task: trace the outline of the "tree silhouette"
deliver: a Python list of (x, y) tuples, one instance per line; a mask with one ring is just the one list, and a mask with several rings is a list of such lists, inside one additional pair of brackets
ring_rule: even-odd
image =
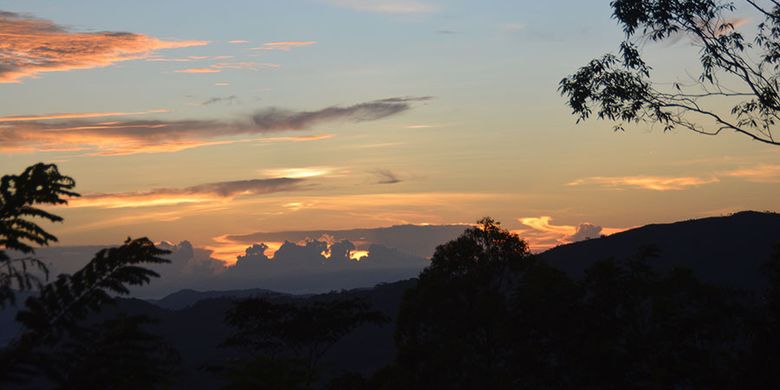
[(418, 285), (408, 291), (400, 309), (396, 337), (399, 350), (397, 363), (376, 374), (372, 380), (379, 388), (513, 389), (518, 388), (733, 388), (747, 379), (741, 364), (748, 356), (752, 335), (751, 322), (756, 310), (748, 295), (698, 281), (690, 270), (676, 268), (662, 272), (651, 264), (658, 251), (648, 246), (629, 259), (598, 261), (588, 267), (583, 280), (576, 280), (529, 253), (523, 240), (486, 218), (458, 238), (437, 248), (430, 266), (421, 273)]
[(75, 187), (75, 181), (70, 177), (61, 175), (55, 165), (39, 163), (25, 169), (20, 175), (6, 175), (0, 178), (0, 310), (9, 303), (15, 303), (15, 291), (23, 291), (35, 289), (42, 285), (40, 274), (48, 277), (48, 270), (45, 263), (31, 256), (11, 258), (5, 250), (17, 251), (25, 255), (34, 255), (33, 245), (45, 246), (58, 240), (55, 236), (47, 232), (35, 222), (34, 217), (53, 222), (61, 222), (62, 218), (35, 206), (41, 205), (59, 205), (67, 203), (66, 197), (80, 196), (71, 190)]
[[(114, 296), (129, 294), (128, 286), (144, 285), (160, 275), (142, 266), (148, 264), (169, 263), (162, 256), (170, 252), (156, 248), (148, 238), (128, 239), (122, 246), (100, 250), (87, 265), (72, 275), (59, 275), (56, 279), (44, 285), (35, 270), (48, 274), (48, 270), (43, 262), (32, 257), (13, 259), (4, 251), (0, 251), (2, 266), (0, 273), (0, 303), (14, 302), (15, 290), (29, 290), (40, 286), (40, 291), (26, 300), (24, 308), (17, 313), (17, 320), (24, 326), (21, 334), (0, 352), (0, 382), (40, 380), (43, 375), (51, 382), (67, 387), (88, 377), (87, 372), (97, 375), (101, 372), (111, 372), (104, 378), (120, 374), (133, 364), (107, 365), (100, 361), (106, 359), (122, 359), (133, 356), (139, 368), (144, 366), (138, 359), (154, 362), (161, 343), (133, 343), (151, 337), (138, 328), (140, 320), (119, 319), (96, 326), (85, 322), (87, 315), (100, 311), (105, 305), (114, 302)], [(4, 250), (13, 250), (26, 254), (35, 254), (32, 245), (45, 245), (58, 239), (30, 219), (38, 217), (53, 222), (63, 221), (61, 217), (35, 207), (42, 204), (58, 205), (68, 203), (63, 197), (79, 195), (71, 191), (76, 185), (72, 178), (61, 175), (55, 165), (37, 164), (28, 168), (20, 175), (6, 175), (0, 181), (0, 244)], [(161, 377), (148, 371), (141, 371), (136, 374), (147, 379)], [(72, 358), (64, 360), (57, 358), (73, 354)], [(123, 388), (114, 385), (102, 388)], [(64, 366), (75, 371), (63, 371)]]
[[(660, 123), (665, 131), (680, 127), (702, 134), (715, 135), (725, 131), (734, 131), (766, 144), (780, 145), (774, 133), (780, 111), (780, 85), (778, 81), (778, 67), (780, 63), (780, 3), (773, 1), (767, 6), (752, 0), (744, 0), (747, 7), (760, 13), (764, 19), (758, 26), (754, 39), (748, 40), (737, 28), (741, 21), (733, 16), (734, 2), (714, 0), (613, 0), (611, 4), (614, 18), (622, 25), (626, 38), (621, 44), (617, 55), (608, 54), (591, 62), (560, 82), (559, 90), (566, 98), (578, 121), (587, 119), (595, 112), (598, 118), (617, 122), (614, 129), (623, 130), (625, 123), (636, 122)], [(655, 82), (652, 77), (653, 68), (642, 59), (641, 49), (644, 42), (674, 42), (681, 37), (689, 37), (699, 49), (700, 75), (689, 84), (680, 82), (669, 83)], [(730, 111), (721, 112), (718, 107), (731, 106)]]
[(85, 389), (90, 388), (101, 389), (130, 390), (142, 388), (151, 388), (166, 387), (176, 379), (174, 374), (180, 361), (178, 353), (157, 336), (151, 334), (143, 328), (152, 321), (142, 316), (128, 317), (120, 314), (117, 318), (106, 320), (80, 330), (56, 348), (54, 353), (44, 355), (43, 370), (56, 386), (63, 389)]
[[(357, 299), (337, 300), (320, 300), (302, 303), (275, 303), (263, 298), (252, 298), (239, 301), (226, 313), (225, 321), (237, 331), (225, 341), (225, 346), (243, 349), (250, 356), (242, 362), (233, 362), (226, 376), (231, 383), (229, 388), (308, 388), (315, 378), (320, 360), (333, 345), (354, 329), (365, 324), (381, 324), (388, 321), (381, 313), (371, 310), (367, 304)], [(269, 367), (270, 360), (274, 370), (259, 369), (264, 366)]]
[(412, 388), (447, 388), (452, 389), (513, 388), (509, 376), (511, 370), (507, 364), (511, 348), (506, 342), (510, 333), (508, 303), (512, 288), (516, 281), (515, 272), (527, 265), (530, 258), (527, 244), (516, 235), (509, 232), (492, 219), (485, 218), (475, 227), (467, 229), (460, 237), (437, 248), (428, 267), (421, 273), (418, 285), (407, 291), (400, 309), (395, 338), (399, 348), (398, 364), (401, 376), (409, 375)]

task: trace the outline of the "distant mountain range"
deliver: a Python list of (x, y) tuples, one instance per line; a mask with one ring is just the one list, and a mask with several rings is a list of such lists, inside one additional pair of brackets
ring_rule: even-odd
[[(674, 223), (649, 225), (609, 236), (560, 246), (539, 254), (544, 260), (574, 276), (581, 277), (585, 269), (593, 262), (610, 258), (628, 258), (644, 246), (653, 245), (660, 250), (660, 256), (653, 261), (654, 266), (664, 269), (679, 266), (691, 268), (698, 277), (706, 281), (747, 289), (761, 289), (766, 283), (761, 271), (762, 264), (769, 259), (775, 245), (780, 244), (780, 213), (743, 212), (728, 216), (707, 218)], [(182, 290), (158, 300), (121, 299), (119, 305), (109, 310), (137, 314), (144, 314), (156, 320), (152, 330), (178, 349), (184, 358), (184, 374), (178, 388), (213, 388), (219, 386), (218, 379), (200, 369), (204, 364), (220, 361), (230, 356), (231, 352), (218, 346), (228, 335), (230, 330), (223, 322), (225, 312), (236, 298), (260, 296), (279, 301), (312, 299), (313, 295), (293, 295), (274, 292), (264, 285), (251, 289), (224, 291), (206, 291)], [(368, 374), (392, 361), (394, 357), (393, 323), (381, 326), (372, 325), (361, 327), (343, 339), (324, 357), (324, 371), (336, 374), (346, 370)], [(317, 296), (363, 298), (394, 321), (404, 292), (416, 283), (416, 278), (397, 282), (381, 284), (371, 288), (345, 290)], [(4, 335), (12, 327), (1, 323)], [(7, 311), (2, 318), (6, 322), (9, 318)]]

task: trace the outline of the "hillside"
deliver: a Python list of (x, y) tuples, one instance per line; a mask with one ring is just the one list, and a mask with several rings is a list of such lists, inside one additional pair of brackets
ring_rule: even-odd
[(701, 280), (739, 288), (755, 289), (764, 286), (765, 281), (761, 274), (761, 265), (770, 258), (774, 245), (780, 243), (780, 214), (745, 211), (730, 216), (714, 217), (664, 224), (652, 224), (605, 237), (583, 241), (554, 248), (541, 254), (542, 258), (574, 276), (582, 276), (584, 269), (594, 262), (613, 257), (619, 259), (633, 256), (641, 246), (654, 245), (660, 250), (660, 256), (652, 262), (663, 270), (677, 265), (691, 268)]

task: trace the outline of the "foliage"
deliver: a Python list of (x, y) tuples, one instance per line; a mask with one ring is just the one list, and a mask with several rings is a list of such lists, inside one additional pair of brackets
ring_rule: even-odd
[(307, 363), (296, 358), (273, 358), (262, 356), (254, 356), (250, 358), (230, 361), (228, 365), (220, 370), (227, 383), (224, 387), (225, 390), (303, 390), (308, 388), (307, 383), (308, 376)]
[(136, 286), (146, 284), (159, 275), (155, 272), (139, 266), (143, 264), (162, 264), (170, 261), (161, 257), (170, 252), (157, 248), (147, 237), (133, 240), (129, 238), (122, 246), (100, 250), (90, 262), (72, 275), (61, 275), (43, 288), (38, 295), (27, 298), (26, 307), (17, 314), (17, 320), (25, 326), (26, 331), (22, 338), (22, 342), (45, 342), (49, 343), (57, 341), (62, 334), (78, 328), (78, 321), (83, 319), (88, 313), (100, 310), (102, 306), (113, 302), (112, 294), (125, 295), (129, 293), (128, 286)]
[(744, 372), (736, 368), (750, 353), (751, 325), (756, 309), (747, 296), (736, 291), (699, 282), (690, 270), (676, 269), (660, 272), (650, 264), (658, 252), (652, 248), (643, 249), (634, 257), (619, 261), (613, 259), (596, 262), (587, 269), (584, 279), (576, 280), (525, 251), (523, 241), (488, 219), (481, 221), (482, 226), (468, 230), (459, 238), (438, 248), (431, 264), (421, 275), (417, 287), (408, 291), (400, 310), (396, 338), (399, 349), (397, 365), (389, 368), (393, 377), (406, 381), (401, 387), (414, 389), (435, 388), (463, 389), (566, 388), (694, 388), (735, 387), (744, 377)]
[[(367, 304), (357, 299), (341, 300), (324, 300), (305, 303), (275, 303), (263, 298), (251, 298), (237, 302), (226, 314), (225, 321), (237, 331), (224, 342), (226, 346), (244, 349), (253, 356), (247, 362), (238, 364), (242, 369), (229, 371), (227, 377), (232, 387), (243, 388), (241, 383), (253, 383), (262, 379), (247, 378), (244, 374), (254, 372), (248, 369), (257, 366), (258, 358), (271, 359), (277, 365), (282, 365), (286, 369), (273, 371), (282, 378), (275, 378), (286, 383), (286, 379), (292, 371), (304, 370), (304, 384), (307, 388), (315, 378), (319, 361), (332, 346), (355, 328), (365, 324), (382, 324), (388, 320), (380, 313), (371, 310)], [(258, 376), (268, 370), (255, 371)], [(281, 388), (299, 388), (294, 386)], [(263, 377), (266, 382), (270, 378)]]
[[(757, 11), (764, 19), (751, 39), (746, 38), (738, 29), (740, 21), (732, 16), (736, 6), (732, 3), (716, 0), (613, 0), (611, 4), (614, 18), (622, 25), (626, 38), (620, 45), (619, 54), (608, 54), (594, 60), (560, 82), (559, 89), (579, 121), (587, 119), (595, 112), (598, 118), (617, 122), (615, 130), (622, 130), (625, 123), (638, 122), (660, 123), (666, 131), (681, 127), (701, 134), (716, 135), (725, 130), (737, 132), (758, 141), (774, 145), (780, 145), (773, 132), (779, 118), (780, 106), (780, 88), (778, 70), (780, 63), (780, 3), (772, 0), (769, 6), (760, 5), (757, 1), (745, 0), (748, 8)], [(690, 84), (654, 82), (651, 76), (654, 69), (642, 59), (641, 50), (644, 42), (674, 42), (682, 36), (690, 38), (699, 50), (700, 75)], [(730, 112), (721, 112), (716, 107), (731, 106)]]
[(48, 270), (45, 263), (33, 257), (12, 258), (4, 251), (11, 250), (27, 255), (35, 253), (32, 245), (47, 245), (51, 242), (56, 242), (57, 238), (43, 229), (34, 219), (38, 218), (51, 222), (61, 222), (62, 218), (37, 207), (39, 205), (59, 205), (67, 203), (66, 197), (79, 196), (71, 190), (75, 187), (74, 179), (61, 175), (55, 165), (40, 163), (27, 168), (19, 175), (6, 175), (0, 178), (0, 310), (8, 303), (15, 303), (15, 291), (31, 290), (39, 287), (43, 284), (36, 271), (48, 276)]
[(121, 314), (118, 318), (106, 320), (82, 330), (57, 347), (54, 353), (49, 354), (43, 370), (59, 389), (83, 389), (90, 388), (128, 390), (143, 388), (156, 388), (160, 385), (170, 384), (175, 379), (173, 375), (180, 360), (178, 353), (166, 344), (158, 337), (147, 332), (142, 327), (151, 321), (144, 317), (127, 317)]
[[(85, 388), (77, 383), (104, 388), (137, 388), (140, 382), (152, 387), (151, 380), (161, 380), (168, 365), (160, 363), (170, 357), (159, 340), (140, 329), (141, 319), (120, 318), (91, 326), (86, 319), (88, 314), (97, 312), (114, 300), (113, 296), (129, 294), (129, 287), (146, 284), (159, 275), (142, 265), (170, 262), (160, 256), (170, 252), (156, 248), (148, 238), (128, 239), (122, 246), (100, 250), (87, 265), (72, 275), (61, 275), (44, 286), (31, 266), (47, 274), (48, 270), (42, 262), (34, 258), (13, 259), (0, 250), (0, 308), (8, 301), (13, 302), (15, 290), (27, 290), (39, 287), (40, 291), (26, 300), (24, 308), (17, 313), (17, 321), (23, 325), (23, 332), (0, 352), (0, 382), (23, 381), (48, 381), (66, 388)], [(59, 205), (67, 203), (64, 197), (79, 195), (71, 190), (76, 186), (72, 178), (61, 175), (55, 165), (35, 164), (18, 176), (8, 175), (0, 179), (0, 244), (3, 248), (27, 254), (35, 253), (32, 245), (45, 245), (57, 239), (31, 219), (39, 218), (53, 222), (63, 221), (61, 217), (35, 207), (39, 205)]]
[(514, 280), (514, 272), (527, 265), (530, 258), (527, 244), (488, 217), (478, 222), (479, 226), (468, 229), (458, 238), (437, 248), (428, 267), (422, 272), (417, 286), (407, 291), (400, 309), (396, 332), (396, 341), (399, 347), (398, 363), (401, 372), (407, 371), (417, 388), (441, 388), (460, 389), (483, 388), (511, 388), (506, 375), (506, 357), (511, 351), (505, 341), (511, 331), (509, 325), (508, 300)]

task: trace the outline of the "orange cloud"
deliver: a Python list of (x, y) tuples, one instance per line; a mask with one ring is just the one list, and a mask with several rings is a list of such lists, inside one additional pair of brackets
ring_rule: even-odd
[[(164, 109), (155, 109), (157, 110), (152, 110), (136, 112), (104, 112), (82, 113), (59, 113), (35, 115), (30, 115), (4, 116), (0, 117), (0, 123), (6, 123), (49, 120), (66, 119), (82, 119), (108, 117), (117, 117), (130, 116), (145, 115), (155, 113), (166, 113), (171, 111)], [(117, 122), (108, 122), (103, 124), (119, 123)]]
[(165, 41), (145, 35), (125, 32), (91, 32), (87, 33), (71, 32), (50, 21), (8, 12), (0, 12), (0, 83), (14, 83), (26, 78), (35, 77), (41, 73), (105, 67), (119, 62), (146, 58), (158, 50), (207, 45), (207, 41)]
[(641, 189), (659, 191), (676, 191), (719, 182), (718, 178), (713, 176), (704, 178), (700, 177), (678, 177), (646, 176), (635, 176), (603, 177), (599, 176), (584, 178), (568, 183), (569, 186), (593, 185), (611, 188), (622, 189)]
[(577, 226), (563, 225), (554, 225), (550, 216), (520, 218), (518, 221), (527, 227), (512, 231), (528, 242), (533, 251), (537, 252), (546, 250), (559, 245), (566, 244), (590, 238), (596, 238), (603, 234), (608, 235), (627, 230), (626, 228), (607, 228), (588, 223), (582, 223)]
[(722, 175), (732, 177), (740, 178), (751, 182), (762, 183), (780, 183), (780, 165), (763, 164), (758, 166), (744, 168), (723, 172)]
[(292, 168), (270, 169), (263, 170), (263, 175), (271, 177), (303, 178), (308, 178), (322, 176), (332, 173), (335, 169), (328, 167), (306, 167), (302, 168)]
[[(221, 236), (213, 237), (212, 240), (216, 244), (205, 246), (205, 249), (212, 251), (211, 257), (224, 261), (227, 264), (235, 264), (237, 257), (245, 254), (247, 248), (253, 244), (242, 241), (238, 241), (231, 239), (229, 235), (223, 235)], [(269, 259), (273, 258), (276, 252), (277, 252), (285, 242), (263, 241), (263, 244), (267, 246), (267, 247), (264, 253)]]
[(145, 192), (133, 192), (102, 194), (86, 194), (69, 202), (70, 207), (79, 208), (99, 208), (110, 209), (167, 206), (195, 203), (205, 203), (226, 200), (239, 196), (247, 196), (299, 190), (302, 180), (293, 178), (274, 178), (270, 179), (260, 179), (210, 183), (180, 189), (168, 188), (153, 189)]

